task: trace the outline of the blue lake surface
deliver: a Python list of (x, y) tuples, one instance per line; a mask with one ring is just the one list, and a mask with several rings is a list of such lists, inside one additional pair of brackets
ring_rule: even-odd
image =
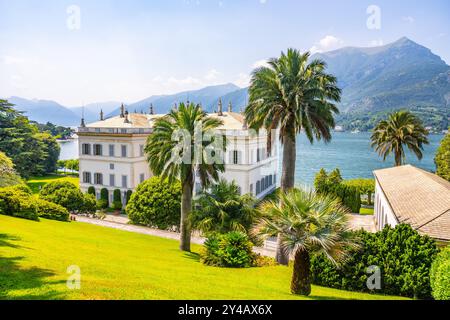
[[(370, 147), (370, 133), (360, 133), (354, 134), (347, 132), (334, 132), (332, 141), (326, 145), (324, 142), (315, 142), (311, 145), (304, 135), (300, 134), (297, 139), (296, 174), (296, 183), (302, 185), (306, 184), (310, 186), (313, 182), (315, 174), (322, 168), (330, 171), (337, 167), (345, 179), (356, 178), (373, 178), (372, 171), (381, 168), (393, 166), (394, 162), (392, 157), (383, 162), (376, 152)], [(420, 161), (412, 154), (407, 151), (406, 162), (415, 166), (431, 171), (435, 171), (434, 156), (443, 135), (429, 135), (430, 144), (425, 146), (424, 155)], [(73, 159), (78, 158), (78, 139), (60, 143), (61, 147), (60, 159)], [(280, 174), (281, 172), (281, 160), (280, 162)]]

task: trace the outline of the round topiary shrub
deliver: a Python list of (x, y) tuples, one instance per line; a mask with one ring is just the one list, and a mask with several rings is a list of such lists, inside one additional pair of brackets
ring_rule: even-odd
[(178, 228), (180, 221), (181, 186), (179, 182), (175, 182), (171, 184), (164, 180), (162, 180), (158, 177), (153, 177), (140, 184), (131, 196), (126, 208), (126, 211), (131, 222), (135, 224), (145, 225), (165, 230), (174, 228)]
[(433, 261), (430, 274), (430, 281), (432, 290), (432, 294), (435, 300), (450, 300), (450, 247), (446, 247), (439, 253), (434, 261)]
[(68, 221), (69, 219), (69, 213), (67, 209), (57, 204), (41, 199), (37, 199), (36, 203), (37, 207), (37, 212), (39, 216), (40, 217), (53, 220), (64, 221)]
[(241, 232), (234, 231), (224, 234), (211, 234), (206, 240), (204, 244), (204, 249), (201, 254), (201, 260), (204, 264), (214, 266), (238, 268), (242, 268), (254, 266), (256, 265), (256, 256), (253, 252), (253, 244), (249, 240), (247, 235)]

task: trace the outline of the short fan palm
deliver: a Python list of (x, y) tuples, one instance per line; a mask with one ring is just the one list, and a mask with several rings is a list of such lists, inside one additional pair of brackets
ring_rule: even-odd
[(427, 138), (428, 132), (424, 127), (420, 119), (408, 111), (397, 111), (389, 115), (387, 120), (380, 121), (373, 130), (373, 133), (371, 137), (372, 145), (379, 154), (385, 160), (392, 152), (394, 155), (395, 163), (396, 167), (402, 165), (405, 161), (406, 155), (405, 157), (404, 145), (417, 156), (418, 160), (422, 159), (423, 145), (429, 143)]
[[(219, 180), (219, 172), (225, 171), (223, 161), (211, 161), (211, 150), (222, 156), (226, 146), (224, 136), (217, 140), (216, 129), (223, 124), (221, 120), (208, 116), (199, 105), (180, 103), (178, 110), (174, 109), (165, 116), (156, 120), (153, 127), (153, 132), (148, 138), (145, 149), (150, 167), (153, 173), (169, 180), (179, 179), (182, 186), (180, 234), (180, 249), (184, 251), (190, 251), (190, 238), (191, 234), (189, 216), (192, 210), (192, 199), (196, 174), (204, 188)], [(219, 149), (215, 147), (222, 141)], [(203, 139), (206, 135), (210, 139)]]
[(286, 193), (280, 192), (280, 201), (271, 201), (263, 203), (260, 208), (263, 216), (254, 229), (254, 233), (265, 238), (278, 234), (280, 239), (281, 247), (286, 254), (293, 255), (294, 260), (291, 284), (291, 292), (294, 294), (309, 295), (311, 291), (310, 270), (310, 254), (315, 253), (324, 253), (329, 259), (335, 263), (345, 259), (347, 250), (358, 246), (348, 232), (347, 215), (348, 211), (337, 199), (317, 194), (313, 191), (294, 188)]
[(195, 209), (192, 214), (193, 227), (205, 232), (213, 232), (226, 233), (232, 231), (239, 231), (247, 234), (259, 213), (255, 208), (256, 199), (249, 194), (241, 195), (238, 186), (234, 181), (229, 183), (225, 180), (220, 180), (220, 182), (212, 186), (210, 190), (206, 190), (200, 194), (198, 198), (195, 202)]

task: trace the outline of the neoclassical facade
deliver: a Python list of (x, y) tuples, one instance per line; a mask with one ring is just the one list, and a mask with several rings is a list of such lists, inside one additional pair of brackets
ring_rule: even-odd
[[(144, 150), (147, 138), (152, 132), (154, 120), (164, 114), (154, 114), (152, 105), (148, 113), (129, 113), (122, 105), (120, 115), (106, 119), (100, 113), (100, 120), (86, 125), (83, 120), (77, 131), (79, 137), (80, 187), (85, 193), (91, 185), (95, 188), (98, 198), (103, 187), (109, 191), (110, 202), (112, 200), (114, 189), (120, 189), (124, 200), (127, 190), (133, 190), (142, 182), (152, 176), (146, 158)], [(226, 112), (222, 112), (221, 102), (219, 102), (218, 111), (208, 116), (220, 118), (224, 124), (218, 129), (227, 139), (227, 149), (225, 155), (225, 172), (221, 174), (221, 178), (230, 181), (235, 181), (239, 187), (242, 194), (249, 193), (260, 199), (275, 189), (277, 184), (278, 158), (278, 140), (276, 134), (272, 134), (272, 143), (271, 152), (267, 151), (267, 140), (268, 136), (264, 129), (257, 133), (248, 129), (243, 115), (232, 111), (231, 104)], [(200, 183), (196, 181), (195, 192), (200, 191)]]

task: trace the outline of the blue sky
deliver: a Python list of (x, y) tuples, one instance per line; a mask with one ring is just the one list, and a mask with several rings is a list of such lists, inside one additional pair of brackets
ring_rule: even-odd
[[(0, 0), (0, 44), (0, 96), (6, 97), (15, 95), (27, 98), (50, 99), (69, 106), (112, 100), (116, 101), (133, 102), (154, 94), (163, 94), (198, 88), (209, 85), (231, 82), (245, 87), (253, 67), (291, 46), (303, 50), (326, 51), (345, 46), (370, 46), (389, 43), (405, 36), (429, 48), (450, 63), (450, 2), (446, 0), (425, 1), (335, 0), (296, 1), (280, 0), (209, 0), (126, 1), (100, 0), (45, 1)], [(375, 11), (366, 12), (371, 4), (379, 9), (379, 25), (368, 29), (367, 22)]]

